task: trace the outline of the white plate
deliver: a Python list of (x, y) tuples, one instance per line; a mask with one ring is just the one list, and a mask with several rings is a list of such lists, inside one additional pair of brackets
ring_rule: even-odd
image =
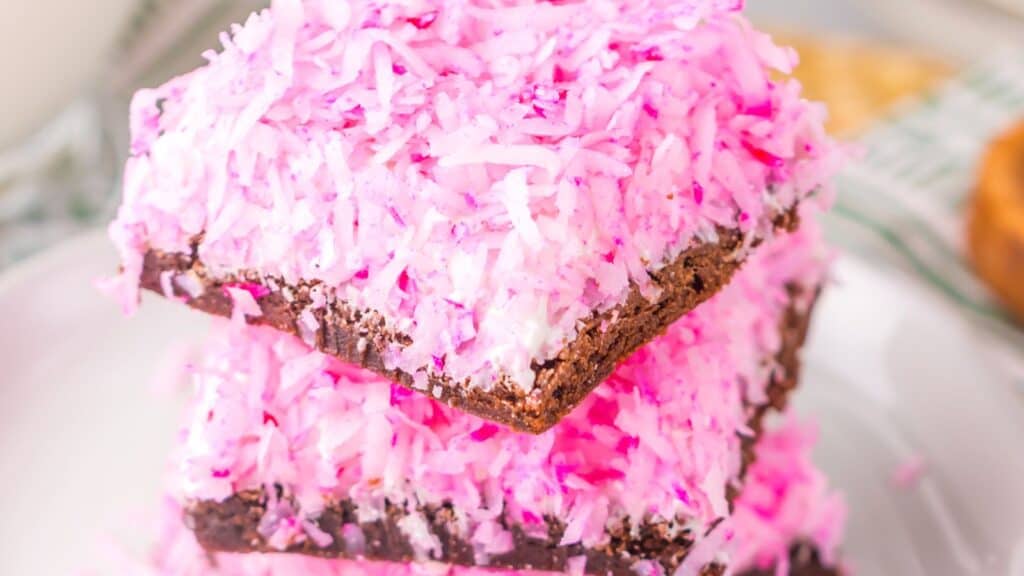
[[(1024, 398), (980, 359), (970, 332), (944, 305), (906, 281), (883, 276), (863, 263), (847, 259), (837, 264), (837, 281), (821, 303), (807, 359), (807, 377), (798, 408), (821, 419), (823, 432), (819, 460), (840, 487), (848, 491), (851, 512), (848, 558), (863, 576), (1024, 575)], [(0, 575), (59, 575), (89, 564), (105, 533), (135, 543), (146, 529), (144, 510), (153, 509), (159, 496), (164, 459), (176, 427), (176, 403), (153, 393), (151, 379), (171, 342), (202, 333), (201, 317), (151, 297), (137, 317), (127, 320), (90, 286), (93, 279), (114, 270), (116, 264), (102, 236), (94, 234), (58, 249), (0, 279), (0, 317), (3, 321), (0, 363), (4, 368), (0, 399)], [(898, 489), (890, 481), (898, 465), (920, 456), (927, 464), (927, 474), (916, 488)]]

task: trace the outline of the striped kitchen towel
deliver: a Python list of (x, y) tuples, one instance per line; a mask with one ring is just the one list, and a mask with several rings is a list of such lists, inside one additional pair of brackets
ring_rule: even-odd
[(1014, 325), (974, 275), (965, 259), (964, 209), (977, 176), (977, 166), (988, 142), (1015, 121), (1024, 118), (1024, 51), (1001, 55), (973, 68), (928, 97), (908, 105), (866, 133), (860, 140), (862, 156), (848, 167), (839, 179), (837, 204), (828, 221), (832, 239), (847, 250), (906, 269), (946, 296), (995, 338), (993, 347), (1024, 385), (1024, 332)]

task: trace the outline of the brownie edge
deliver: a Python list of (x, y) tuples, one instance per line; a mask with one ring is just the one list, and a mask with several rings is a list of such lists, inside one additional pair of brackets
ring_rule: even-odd
[[(624, 304), (584, 321), (576, 338), (565, 346), (555, 358), (533, 366), (536, 377), (533, 389), (526, 393), (503, 375), (489, 391), (473, 388), (444, 376), (431, 376), (426, 389), (452, 407), (524, 432), (541, 434), (570, 412), (631, 353), (665, 331), (672, 323), (701, 304), (726, 285), (743, 262), (738, 257), (744, 250), (744, 239), (737, 230), (720, 230), (718, 242), (699, 245), (682, 253), (675, 261), (649, 276), (662, 292), (654, 303), (644, 298), (634, 283)], [(290, 285), (243, 271), (228, 277), (211, 275), (194, 248), (191, 254), (171, 254), (150, 250), (146, 255), (140, 284), (147, 290), (184, 300), (191, 307), (215, 315), (231, 317), (233, 303), (225, 288), (237, 283), (258, 284), (266, 294), (257, 300), (263, 315), (246, 319), (251, 323), (265, 325), (300, 337), (324, 353), (361, 366), (397, 382), (416, 391), (411, 374), (386, 369), (382, 354), (391, 343), (408, 343), (406, 336), (388, 331), (380, 314), (352, 308), (342, 301), (329, 299), (325, 307), (315, 309), (316, 331), (303, 327), (302, 315), (309, 307), (316, 284)], [(776, 219), (775, 225), (778, 230), (794, 230), (799, 220), (792, 210)], [(190, 290), (170, 278), (189, 277)]]

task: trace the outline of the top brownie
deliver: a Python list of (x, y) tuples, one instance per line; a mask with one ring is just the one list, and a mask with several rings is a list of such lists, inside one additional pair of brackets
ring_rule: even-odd
[(323, 351), (355, 362), (483, 417), (537, 433), (556, 423), (614, 368), (615, 364), (726, 284), (751, 249), (779, 229), (794, 226), (797, 204), (819, 189), (836, 167), (836, 149), (823, 133), (823, 109), (802, 99), (796, 82), (774, 79), (794, 66), (795, 55), (756, 31), (739, 15), (740, 0), (446, 1), (280, 0), (222, 36), (223, 51), (207, 54), (208, 64), (155, 90), (141, 91), (133, 101), (131, 152), (124, 178), (124, 201), (110, 232), (123, 258), (122, 274), (108, 285), (132, 309), (141, 286), (184, 300), (196, 308), (290, 330)]

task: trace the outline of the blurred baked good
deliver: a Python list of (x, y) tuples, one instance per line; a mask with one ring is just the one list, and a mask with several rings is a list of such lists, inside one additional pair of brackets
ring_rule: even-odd
[(828, 128), (834, 134), (842, 136), (855, 135), (871, 125), (887, 113), (897, 103), (916, 97), (939, 84), (950, 76), (952, 71), (948, 64), (913, 51), (891, 46), (880, 45), (849, 38), (823, 37), (782, 33), (776, 35), (784, 45), (793, 46), (800, 55), (801, 61), (794, 75), (803, 84), (807, 98), (825, 102), (829, 108)]
[(980, 178), (971, 203), (968, 225), (968, 250), (977, 272), (1005, 303), (1020, 321), (1024, 322), (1024, 120), (992, 143), (981, 165)]

